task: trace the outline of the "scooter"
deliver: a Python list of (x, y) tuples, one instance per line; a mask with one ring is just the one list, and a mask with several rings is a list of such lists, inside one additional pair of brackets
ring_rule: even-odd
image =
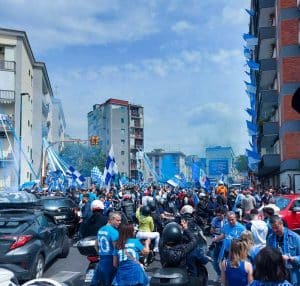
[(90, 236), (92, 237), (87, 237), (82, 239), (78, 241), (77, 246), (78, 251), (83, 255), (86, 256), (89, 262), (88, 268), (87, 268), (84, 281), (85, 285), (90, 285), (91, 282), (98, 262), (99, 262), (99, 255), (95, 247), (96, 237), (94, 236)]

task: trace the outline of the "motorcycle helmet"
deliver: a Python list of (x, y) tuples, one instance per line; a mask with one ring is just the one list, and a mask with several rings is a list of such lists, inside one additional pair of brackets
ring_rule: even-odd
[(103, 210), (104, 208), (104, 203), (102, 201), (98, 200), (94, 200), (93, 202), (92, 200), (91, 206), (91, 210), (94, 211), (99, 210)]
[(156, 204), (154, 200), (153, 200), (149, 202), (148, 201), (148, 205), (152, 213), (153, 210), (154, 212), (156, 208)]
[(142, 206), (140, 210), (141, 214), (144, 216), (149, 216), (151, 214), (151, 210), (149, 206), (148, 205), (146, 206)]
[(175, 222), (171, 222), (167, 224), (163, 230), (162, 237), (165, 244), (177, 244), (181, 242), (182, 236), (182, 231), (180, 225)]
[(192, 215), (194, 212), (194, 208), (190, 205), (186, 205), (182, 207), (180, 211), (180, 213), (181, 215), (188, 214)]

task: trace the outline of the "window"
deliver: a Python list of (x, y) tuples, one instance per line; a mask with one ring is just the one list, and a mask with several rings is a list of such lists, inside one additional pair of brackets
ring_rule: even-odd
[(124, 146), (125, 144), (125, 139), (121, 139), (121, 142)]
[(125, 151), (121, 151), (121, 155), (125, 155)]
[(124, 118), (121, 118), (121, 123), (124, 123)]
[(125, 128), (121, 128), (121, 135), (125, 135)]

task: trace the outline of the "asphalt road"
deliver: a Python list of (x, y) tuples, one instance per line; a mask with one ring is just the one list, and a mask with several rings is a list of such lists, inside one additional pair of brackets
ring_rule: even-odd
[[(69, 277), (73, 277), (71, 286), (82, 286), (83, 284), (85, 272), (88, 266), (88, 261), (85, 256), (82, 256), (78, 251), (76, 247), (72, 246), (70, 249), (70, 252), (67, 258), (59, 259), (54, 260), (47, 268), (43, 277), (52, 278), (57, 281), (61, 279)], [(217, 277), (212, 267), (211, 262), (206, 265), (209, 275), (209, 281), (208, 286), (216, 286), (219, 284), (212, 281)], [(147, 269), (147, 273), (151, 276), (153, 272), (157, 269), (161, 268), (161, 266), (158, 257)]]

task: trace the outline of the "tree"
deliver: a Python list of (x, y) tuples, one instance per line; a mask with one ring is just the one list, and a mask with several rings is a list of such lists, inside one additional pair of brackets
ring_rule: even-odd
[(66, 144), (64, 148), (60, 153), (61, 158), (68, 164), (72, 165), (75, 169), (79, 171), (84, 177), (90, 176), (91, 169), (96, 165), (100, 170), (104, 170), (105, 161), (106, 159), (99, 146), (88, 146), (84, 144), (76, 143)]
[(235, 158), (235, 165), (236, 169), (240, 172), (247, 172), (248, 170), (247, 160), (247, 156), (245, 155), (240, 155)]

